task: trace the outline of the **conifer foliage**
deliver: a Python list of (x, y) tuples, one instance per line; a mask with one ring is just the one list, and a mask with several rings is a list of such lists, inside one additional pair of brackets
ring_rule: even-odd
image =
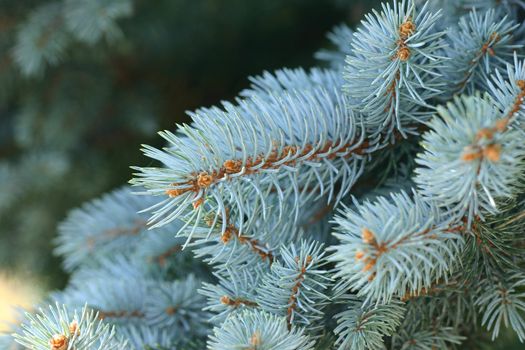
[[(135, 167), (131, 184), (71, 212), (59, 229), (56, 252), (64, 258), (64, 268), (73, 274), (69, 287), (48, 297), (54, 306), (36, 315), (21, 316), (21, 327), (0, 340), (17, 350), (19, 344), (34, 349), (245, 349), (262, 350), (337, 349), (341, 350), (477, 348), (481, 340), (496, 341), (503, 331), (513, 331), (520, 341), (525, 341), (525, 186), (525, 62), (521, 60), (524, 32), (519, 18), (524, 1), (458, 0), (429, 2), (406, 0), (389, 2), (367, 16), (355, 30), (340, 25), (329, 36), (336, 48), (317, 53), (329, 68), (285, 69), (251, 78), (251, 86), (232, 102), (191, 112), (192, 123), (159, 133), (167, 142), (163, 149), (143, 145), (144, 155), (156, 161), (152, 167)], [(81, 12), (96, 11), (97, 1), (75, 8), (75, 1), (66, 1), (66, 28), (83, 41), (115, 33), (109, 19), (127, 13), (125, 2), (116, 0), (99, 22), (87, 23)], [(53, 63), (66, 39), (60, 34), (36, 57)], [(19, 47), (17, 56), (28, 72), (41, 67), (37, 61), (24, 61), (26, 47)], [(50, 8), (32, 18), (35, 22), (53, 21)]]

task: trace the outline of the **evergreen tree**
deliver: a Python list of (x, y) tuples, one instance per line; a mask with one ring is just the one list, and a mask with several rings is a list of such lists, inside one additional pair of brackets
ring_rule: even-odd
[[(525, 143), (525, 62), (521, 58), (524, 36), (519, 14), (525, 3), (519, 0), (458, 0), (429, 2), (404, 0), (387, 4), (367, 15), (355, 31), (341, 25), (329, 36), (337, 47), (317, 53), (329, 68), (285, 69), (251, 78), (251, 85), (233, 102), (189, 112), (192, 122), (159, 134), (167, 142), (163, 148), (143, 146), (144, 155), (157, 162), (149, 167), (135, 167), (131, 187), (120, 188), (71, 212), (59, 228), (56, 251), (73, 277), (66, 289), (49, 295), (51, 307), (21, 317), (21, 327), (0, 341), (16, 350), (20, 344), (31, 349), (249, 349), (256, 350), (307, 349), (412, 349), (479, 348), (495, 341), (503, 331), (510, 328), (521, 342), (525, 341), (525, 249), (523, 233), (525, 222)], [(43, 58), (52, 62), (59, 40)], [(82, 32), (80, 19), (69, 28)]]
[[(0, 112), (0, 264), (1, 268), (39, 275), (52, 288), (63, 287), (64, 280), (59, 258), (52, 256), (52, 239), (56, 234), (56, 227), (70, 209), (123, 183), (130, 177), (129, 165), (143, 161), (138, 147), (141, 143), (162, 144), (155, 134), (157, 129), (170, 128), (177, 122), (186, 122), (185, 110), (209, 104), (233, 95), (244, 85), (246, 75), (283, 65), (315, 64), (311, 52), (323, 44), (325, 32), (334, 24), (344, 19), (351, 4), (338, 4), (336, 0), (327, 0), (321, 9), (315, 0), (293, 1), (269, 0), (257, 3), (235, 0), (222, 0), (220, 6), (213, 0), (156, 0), (154, 6), (144, 0), (59, 0), (0, 0)], [(309, 20), (313, 16), (320, 17), (313, 23)], [(231, 55), (242, 49), (243, 55)], [(209, 59), (208, 52), (213, 52), (213, 60)], [(310, 40), (300, 40), (305, 34)]]

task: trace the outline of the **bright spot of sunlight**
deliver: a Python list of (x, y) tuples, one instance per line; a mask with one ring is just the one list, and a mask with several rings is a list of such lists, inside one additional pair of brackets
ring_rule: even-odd
[(24, 308), (29, 308), (35, 304), (40, 298), (42, 292), (38, 286), (39, 284), (30, 278), (24, 278), (15, 276), (15, 275), (4, 273), (0, 271), (0, 332), (8, 330), (8, 323), (17, 321), (15, 320), (16, 313), (13, 307), (20, 306)]

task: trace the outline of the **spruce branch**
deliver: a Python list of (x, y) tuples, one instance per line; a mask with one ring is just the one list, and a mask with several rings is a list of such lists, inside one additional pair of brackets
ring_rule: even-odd
[(353, 295), (348, 295), (340, 299), (347, 305), (346, 310), (336, 315), (338, 326), (333, 330), (338, 337), (336, 343), (339, 350), (351, 349), (353, 350), (384, 349), (384, 337), (393, 335), (401, 323), (405, 310), (401, 302), (393, 301), (392, 303), (379, 305), (371, 304), (367, 304), (361, 299)]
[[(252, 235), (242, 234), (240, 230), (234, 225), (230, 223), (230, 210), (227, 210), (227, 217), (226, 215), (227, 224), (226, 228), (220, 235), (220, 242), (225, 245), (230, 244), (234, 241), (240, 245), (247, 247), (249, 251), (259, 256), (261, 260), (270, 264), (273, 263), (275, 256), (274, 249), (270, 248), (268, 243), (263, 243), (263, 238), (270, 239), (272, 238), (269, 236), (274, 236), (274, 230), (261, 227), (257, 227), (257, 235)], [(206, 247), (196, 251), (198, 255), (202, 252), (209, 252), (210, 245)], [(283, 237), (279, 237), (279, 243), (282, 243)], [(237, 261), (239, 261), (239, 255), (235, 253)], [(213, 227), (213, 224), (208, 222), (209, 227)], [(218, 257), (215, 254), (214, 260)], [(198, 240), (195, 244), (199, 244)]]
[(64, 0), (64, 12), (65, 24), (68, 29), (76, 38), (89, 44), (93, 44), (97, 42), (104, 36), (111, 41), (123, 35), (116, 22), (117, 19), (128, 17), (132, 14), (133, 7), (131, 0)]
[[(437, 1), (400, 0), (368, 15), (355, 32), (341, 25), (329, 37), (338, 51), (324, 51), (316, 56), (329, 62), (331, 69), (284, 69), (250, 78), (251, 85), (232, 102), (191, 112), (193, 123), (160, 133), (168, 144), (161, 149), (143, 145), (144, 154), (162, 164), (151, 167), (136, 167), (132, 184), (139, 187), (138, 197), (128, 188), (117, 190), (72, 212), (60, 227), (57, 251), (72, 276), (66, 291), (51, 294), (53, 299), (83, 309), (92, 325), (108, 325), (109, 333), (84, 333), (80, 318), (59, 308), (48, 316), (33, 317), (16, 339), (41, 349), (74, 350), (80, 338), (92, 339), (88, 349), (241, 349), (245, 350), (354, 349), (430, 349), (455, 347), (478, 334), (478, 321), (496, 337), (504, 324), (516, 330), (519, 340), (525, 340), (523, 254), (525, 147), (521, 142), (524, 133), (525, 63), (518, 60), (521, 38), (515, 14), (504, 17), (502, 12), (523, 6), (523, 0), (464, 0)], [(35, 71), (61, 57), (73, 38), (90, 44), (119, 36), (118, 20), (131, 14), (131, 0), (67, 0), (38, 9), (20, 30), (15, 55), (43, 49), (26, 63)], [(49, 29), (41, 49), (34, 42), (43, 35), (34, 28)], [(15, 179), (10, 169), (0, 168), (0, 178)], [(457, 92), (471, 93), (448, 101)], [(189, 252), (202, 259), (208, 266), (190, 257)], [(340, 204), (349, 204), (334, 217)], [(25, 111), (33, 123), (34, 110)], [(447, 100), (448, 105), (435, 107), (437, 102)], [(52, 166), (57, 175), (64, 168)], [(26, 145), (35, 142), (26, 136)]]
[(162, 350), (177, 349), (179, 344), (175, 343), (172, 337), (167, 329), (154, 328), (143, 325), (131, 325), (126, 327), (122, 327), (117, 330), (119, 335), (128, 341), (128, 346), (135, 350)]
[[(167, 331), (171, 340), (187, 340), (193, 337), (202, 337), (207, 329), (203, 326), (210, 315), (205, 309), (205, 298), (196, 292), (202, 282), (191, 274), (179, 273), (181, 277), (175, 280), (169, 279), (174, 276), (164, 269), (152, 269), (144, 266), (142, 261), (134, 259), (127, 254), (119, 257), (107, 258), (101, 261), (101, 266), (88, 266), (76, 271), (65, 294), (57, 297), (69, 305), (79, 305), (86, 301), (88, 308), (97, 312), (99, 318), (117, 326), (117, 332), (133, 327), (138, 332), (142, 326)], [(199, 273), (199, 264), (185, 266), (194, 266), (194, 273)], [(153, 334), (162, 338), (162, 332)], [(179, 264), (179, 268), (185, 269), (184, 265)], [(140, 332), (135, 335), (148, 335)]]
[(431, 130), (423, 136), (422, 146), (426, 149), (415, 161), (421, 166), (416, 169), (415, 180), (422, 194), (435, 202), (441, 207), (446, 208), (459, 219), (466, 217), (469, 227), (476, 216), (483, 220), (485, 213), (498, 213), (497, 200), (511, 198), (517, 194), (521, 185), (520, 179), (524, 171), (525, 149), (520, 141), (521, 133), (510, 125), (513, 115), (502, 115), (489, 99), (477, 95), (458, 97), (446, 107), (438, 107), (439, 118), (434, 118), (430, 123)]
[(344, 75), (346, 80), (345, 91), (351, 98), (351, 107), (367, 115), (365, 127), (372, 133), (383, 133), (392, 136), (395, 129), (405, 137), (410, 133), (416, 132), (411, 126), (415, 123), (425, 122), (433, 113), (429, 103), (431, 99), (439, 95), (443, 86), (439, 71), (447, 60), (439, 53), (444, 47), (444, 32), (437, 32), (432, 29), (440, 16), (439, 12), (434, 14), (428, 11), (428, 2), (420, 9), (416, 9), (414, 1), (394, 2), (393, 8), (388, 4), (383, 4), (382, 12), (373, 11), (373, 15), (367, 15), (354, 35), (352, 42), (352, 53), (347, 57)]
[[(233, 208), (226, 207), (226, 228), (221, 232), (223, 218), (219, 216), (220, 212), (216, 210), (210, 201), (207, 206), (208, 211), (201, 223), (197, 223), (192, 230), (180, 230), (180, 236), (187, 236), (186, 240), (188, 245), (194, 249), (197, 258), (205, 257), (206, 262), (215, 266), (231, 267), (245, 265), (257, 265), (261, 263), (266, 266), (271, 265), (279, 253), (279, 246), (291, 242), (297, 234), (297, 229), (289, 222), (284, 220), (283, 214), (286, 210), (279, 210), (279, 214), (275, 214), (275, 209), (268, 209), (268, 220), (260, 220), (260, 210), (252, 212), (253, 216), (247, 219)], [(289, 207), (286, 205), (280, 209)]]
[(127, 275), (115, 274), (109, 271), (106, 272), (102, 270), (100, 273), (92, 272), (91, 276), (86, 274), (77, 277), (70, 286), (65, 301), (70, 305), (80, 305), (87, 300), (89, 309), (97, 312), (99, 318), (108, 322), (119, 325), (136, 324), (144, 322), (146, 314), (145, 309), (149, 294), (148, 287), (151, 287), (152, 280), (145, 280), (139, 275), (132, 276)]
[(99, 41), (104, 36), (109, 39), (115, 39), (123, 35), (116, 23), (118, 19), (130, 16), (132, 12), (132, 0), (63, 0), (44, 4), (34, 9), (24, 24), (17, 33), (16, 42), (12, 52), (15, 61), (24, 75), (33, 76), (42, 73), (46, 65), (55, 66), (62, 60), (68, 46), (76, 39), (92, 45)]
[(507, 125), (515, 121), (522, 128), (523, 119), (525, 115), (523, 111), (525, 107), (524, 103), (525, 93), (525, 61), (520, 61), (517, 54), (515, 52), (513, 58), (513, 63), (507, 63), (505, 72), (503, 73), (497, 68), (492, 78), (488, 83), (489, 92), (495, 103), (505, 117)]
[(240, 313), (235, 314), (230, 317), (219, 327), (213, 329), (214, 334), (210, 336), (208, 343), (208, 348), (212, 350), (229, 350), (235, 347), (248, 350), (306, 350), (313, 349), (314, 341), (310, 340), (302, 328), (293, 326), (290, 330), (284, 317), (280, 317), (273, 314), (258, 310), (250, 311), (246, 310)]
[(500, 12), (492, 8), (487, 11), (479, 13), (474, 9), (468, 15), (461, 17), (459, 24), (459, 31), (449, 31), (447, 39), (451, 44), (446, 50), (446, 56), (452, 58), (442, 72), (449, 85), (447, 91), (448, 99), (456, 93), (465, 92), (472, 95), (477, 89), (486, 89), (486, 82), (490, 80), (490, 75), (496, 70), (505, 68), (508, 59), (512, 57), (515, 51), (523, 46), (517, 43), (513, 35), (518, 26), (515, 22), (507, 17), (503, 17)]
[(208, 318), (209, 315), (203, 310), (204, 306), (204, 298), (196, 292), (200, 285), (200, 281), (196, 279), (194, 275), (190, 274), (186, 279), (169, 282), (158, 283), (152, 287), (144, 308), (148, 325), (160, 328), (173, 328), (183, 333), (188, 333), (193, 330), (198, 333), (200, 328), (203, 326), (202, 321)]
[(450, 327), (460, 333), (467, 332), (471, 332), (478, 329), (478, 315), (476, 311), (475, 303), (478, 297), (476, 290), (476, 286), (477, 280), (465, 278), (459, 269), (454, 275), (447, 279), (441, 279), (433, 282), (431, 286), (422, 290), (418, 293), (407, 293), (401, 300), (405, 302), (406, 314), (400, 329), (409, 328), (414, 324), (420, 324), (419, 328), (428, 326), (439, 327)]
[(13, 49), (14, 60), (25, 75), (34, 75), (42, 72), (46, 64), (55, 65), (60, 61), (68, 44), (70, 39), (66, 32), (62, 30), (63, 18), (61, 10), (63, 5), (58, 2), (53, 2), (42, 5), (33, 11), (27, 20), (26, 25), (21, 26), (17, 34), (16, 45)]
[(114, 327), (100, 321), (95, 312), (91, 311), (84, 307), (80, 313), (76, 311), (70, 313), (65, 306), (55, 305), (55, 307), (49, 306), (48, 310), (40, 309), (40, 313), (35, 315), (28, 313), (26, 314), (27, 320), (22, 326), (22, 333), (13, 335), (17, 342), (26, 347), (37, 350), (71, 350), (75, 349), (96, 350), (122, 350), (127, 349), (126, 342), (121, 341), (117, 338)]
[(336, 99), (344, 83), (340, 70), (334, 69), (325, 69), (314, 67), (307, 71), (302, 68), (289, 69), (287, 68), (277, 70), (272, 73), (265, 71), (261, 75), (249, 77), (250, 87), (240, 92), (241, 98), (250, 98), (254, 97), (271, 101), (275, 94), (285, 93), (287, 91), (306, 91), (318, 88), (323, 88)]
[(443, 349), (447, 349), (455, 345), (460, 345), (464, 339), (464, 337), (458, 334), (454, 328), (450, 327), (436, 327), (431, 326), (425, 327), (419, 323), (415, 323), (399, 330), (399, 333), (394, 335), (392, 339), (392, 349), (415, 350)]
[(256, 292), (264, 272), (259, 266), (252, 268), (245, 266), (242, 270), (228, 269), (214, 273), (218, 279), (218, 284), (212, 284), (204, 282), (199, 292), (208, 298), (208, 304), (205, 309), (215, 313), (210, 319), (211, 322), (222, 322), (231, 314), (247, 309), (258, 308), (259, 306), (256, 300)]
[[(235, 206), (242, 216), (247, 215), (244, 198), (251, 192), (260, 203), (265, 218), (267, 206), (264, 193), (274, 190), (280, 193), (279, 206), (288, 196), (296, 200), (295, 206), (300, 206), (301, 191), (318, 192), (320, 197), (325, 193), (338, 200), (349, 190), (362, 170), (363, 162), (372, 148), (359, 130), (357, 117), (348, 108), (345, 97), (334, 91), (331, 95), (324, 88), (315, 88), (306, 92), (292, 91), (272, 96), (271, 101), (253, 97), (239, 102), (238, 106), (226, 103), (223, 110), (216, 108), (198, 110), (193, 116), (194, 126), (183, 126), (179, 130), (185, 137), (168, 132), (160, 133), (172, 146), (161, 151), (145, 145), (144, 151), (146, 155), (163, 163), (167, 168), (136, 168), (134, 184), (144, 185), (152, 195), (163, 195), (168, 198), (151, 208), (154, 212), (151, 218), (152, 227), (162, 226), (180, 217), (194, 223), (198, 217), (202, 217), (204, 204), (208, 198), (213, 198), (222, 217), (222, 233), (226, 228), (226, 206)], [(195, 157), (199, 152), (202, 157)], [(339, 190), (334, 189), (337, 183)]]
[(407, 293), (420, 293), (422, 289), (430, 287), (433, 280), (450, 275), (457, 263), (457, 257), (463, 246), (464, 241), (461, 235), (463, 228), (441, 213), (438, 208), (426, 202), (415, 193), (411, 199), (406, 192), (402, 192), (389, 197), (379, 197), (374, 203), (367, 201), (361, 204), (355, 203), (356, 209), (345, 208), (335, 220), (338, 225), (336, 236), (340, 240), (340, 244), (329, 248), (334, 252), (329, 259), (335, 262), (337, 271), (334, 277), (341, 278), (339, 288), (343, 290), (349, 287), (365, 298), (367, 302), (371, 300), (387, 303), (395, 296), (401, 297)]
[(467, 233), (465, 240), (465, 250), (463, 255), (463, 259), (464, 266), (469, 266), (464, 277), (467, 279), (475, 279), (482, 275), (485, 278), (492, 278), (502, 273), (503, 271), (516, 268), (520, 263), (522, 253), (516, 242), (519, 242), (524, 222), (522, 213), (514, 213), (523, 207), (517, 201), (513, 200), (504, 204), (501, 212), (495, 215), (488, 215), (484, 221), (475, 220), (471, 228)]
[(157, 254), (148, 255), (148, 260), (153, 261), (162, 267), (166, 267), (167, 261), (169, 261), (171, 257), (182, 251), (182, 244), (173, 244), (170, 248), (162, 250), (161, 252), (155, 253)]
[(303, 325), (309, 329), (315, 329), (315, 322), (323, 317), (322, 309), (327, 305), (329, 298), (327, 289), (331, 284), (331, 278), (323, 267), (326, 263), (322, 245), (314, 242), (301, 241), (300, 246), (292, 244), (288, 247), (281, 247), (280, 261), (273, 264), (270, 272), (264, 276), (257, 292), (257, 302), (263, 310), (285, 316), (289, 330), (294, 325)]
[(498, 335), (502, 325), (506, 327), (511, 326), (518, 336), (521, 342), (525, 342), (525, 320), (524, 316), (525, 308), (525, 294), (522, 289), (525, 285), (525, 275), (521, 272), (512, 274), (512, 271), (506, 271), (508, 277), (498, 278), (490, 278), (485, 283), (480, 283), (481, 294), (476, 304), (483, 313), (482, 321), (482, 325), (487, 327), (488, 330), (492, 330), (492, 340), (494, 340)]
[[(117, 248), (120, 252), (143, 250), (156, 242), (149, 237), (153, 236), (159, 239), (171, 236), (182, 226), (181, 222), (174, 222), (170, 225), (151, 233), (148, 229), (147, 224), (148, 215), (137, 212), (157, 202), (155, 197), (138, 197), (133, 194), (129, 187), (124, 187), (86, 204), (81, 208), (72, 211), (59, 227), (59, 234), (55, 241), (57, 245), (55, 253), (64, 257), (64, 266), (66, 270), (71, 271), (84, 264), (91, 264), (106, 257), (113, 255)], [(166, 246), (167, 241), (163, 240), (162, 244)]]

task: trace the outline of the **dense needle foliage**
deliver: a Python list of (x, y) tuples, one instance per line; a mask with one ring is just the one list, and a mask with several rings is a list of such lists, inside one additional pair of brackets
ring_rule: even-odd
[[(33, 349), (243, 349), (247, 350), (352, 349), (412, 349), (479, 348), (496, 340), (503, 330), (510, 329), (522, 343), (525, 339), (525, 247), (523, 234), (525, 222), (525, 63), (521, 57), (525, 38), (519, 15), (525, 4), (519, 0), (495, 1), (403, 1), (386, 3), (366, 16), (355, 30), (339, 25), (330, 36), (335, 48), (317, 53), (325, 67), (309, 69), (284, 69), (250, 78), (251, 86), (231, 102), (190, 112), (191, 122), (159, 133), (166, 143), (162, 148), (144, 145), (143, 153), (154, 162), (148, 167), (134, 166), (130, 184), (72, 211), (59, 228), (56, 251), (73, 277), (66, 289), (52, 294), (49, 301), (57, 306), (21, 317), (21, 328), (0, 340), (17, 350), (18, 343)], [(113, 27), (102, 22), (88, 33), (80, 19), (66, 27), (83, 35), (111, 35)], [(41, 57), (52, 63), (61, 37)], [(28, 70), (36, 69), (34, 62), (21, 60)], [(124, 9), (114, 0), (115, 14)], [(34, 21), (47, 20), (46, 14), (39, 14)], [(25, 46), (15, 52), (23, 57)]]

